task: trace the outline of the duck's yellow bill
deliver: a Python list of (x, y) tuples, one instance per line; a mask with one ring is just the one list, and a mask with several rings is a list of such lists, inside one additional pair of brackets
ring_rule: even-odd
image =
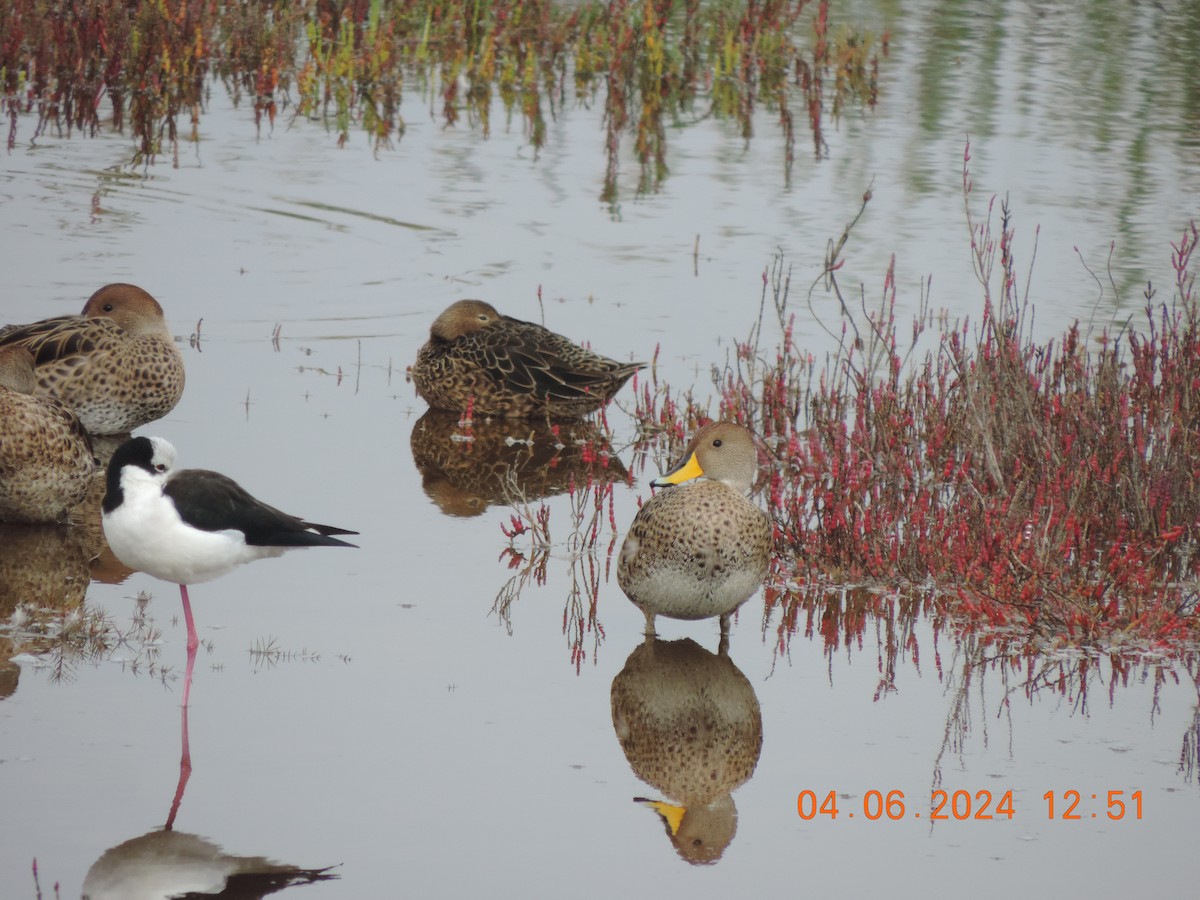
[(653, 809), (661, 816), (666, 823), (672, 835), (676, 835), (686, 812), (686, 807), (667, 803), (663, 801), (654, 801), (642, 798), (635, 798), (636, 802)]
[(694, 453), (680, 465), (650, 482), (652, 486), (659, 487), (670, 485), (676, 485), (701, 476), (705, 474), (698, 460), (697, 455)]

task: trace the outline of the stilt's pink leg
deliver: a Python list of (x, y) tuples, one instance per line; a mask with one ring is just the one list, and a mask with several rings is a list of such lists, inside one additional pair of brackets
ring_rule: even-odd
[(187, 646), (190, 651), (195, 649), (198, 645), (198, 636), (195, 627), (186, 585), (181, 584), (180, 589), (188, 636)]
[(187, 661), (182, 705), (185, 709), (188, 705), (196, 651), (199, 644), (186, 586), (181, 584), (180, 588), (186, 624), (188, 632), (187, 647)]
[(165, 827), (167, 831), (172, 830), (174, 821), (180, 806), (182, 798), (192, 770), (188, 732), (188, 708), (185, 700), (181, 713), (181, 722), (182, 752), (180, 764), (180, 773), (176, 790)]
[(187, 657), (182, 705), (185, 711), (189, 703), (190, 689), (192, 680), (195, 658), (197, 649), (195, 645), (189, 645), (187, 652)]

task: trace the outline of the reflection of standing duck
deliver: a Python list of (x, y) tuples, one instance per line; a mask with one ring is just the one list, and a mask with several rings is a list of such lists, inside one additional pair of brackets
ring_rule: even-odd
[(39, 393), (56, 397), (75, 412), (90, 434), (121, 434), (166, 415), (178, 403), (184, 387), (183, 360), (166, 325), (161, 306), (149, 293), (131, 284), (110, 284), (94, 292), (79, 315), (59, 316), (30, 324), (0, 328), (0, 346), (24, 346), (34, 354)]
[(431, 408), (415, 423), (410, 439), (414, 462), (421, 474), (424, 491), (446, 515), (468, 517), (482, 514), (489, 506), (510, 504), (515, 491), (530, 500), (567, 492), (573, 484), (581, 488), (590, 481), (603, 483), (627, 478), (627, 471), (597, 426), (591, 422), (563, 422), (553, 428), (537, 421), (476, 421), (468, 428), (459, 424), (459, 414)]
[(737, 811), (730, 793), (750, 778), (758, 762), (762, 741), (761, 708), (750, 682), (728, 657), (724, 643), (716, 655), (688, 639), (666, 642), (649, 638), (632, 652), (611, 686), (613, 728), (635, 775), (667, 796), (671, 802), (637, 799), (660, 813), (676, 851), (691, 863), (711, 863), (720, 858), (736, 832)]
[(617, 572), (619, 586), (646, 615), (646, 635), (653, 635), (655, 615), (688, 620), (719, 616), (722, 634), (727, 634), (732, 613), (759, 588), (768, 570), (773, 535), (769, 517), (746, 497), (753, 485), (758, 466), (753, 436), (747, 429), (732, 423), (714, 422), (696, 432), (680, 460), (670, 471), (650, 483), (654, 486), (668, 487), (645, 503), (634, 518), (620, 553)]
[(604, 357), (536, 324), (503, 316), (487, 302), (463, 299), (449, 306), (433, 323), (429, 341), (421, 347), (410, 374), (419, 394), (434, 408), (460, 412), (471, 406), (476, 414), (518, 417), (580, 418), (605, 404), (644, 363), (623, 363)]
[(92, 446), (75, 413), (53, 397), (33, 396), (37, 386), (31, 353), (21, 346), (0, 346), (0, 520), (27, 522), (59, 522), (84, 498), (96, 469)]

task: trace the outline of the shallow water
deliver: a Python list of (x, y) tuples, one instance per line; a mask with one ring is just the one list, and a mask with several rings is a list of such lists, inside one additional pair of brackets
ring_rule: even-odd
[[(1037, 254), (1029, 287), (1039, 335), (1051, 336), (1076, 317), (1102, 324), (1137, 314), (1148, 277), (1168, 291), (1170, 249), (1200, 198), (1200, 127), (1182, 97), (1194, 96), (1196, 69), (1177, 62), (1199, 25), (1163, 13), (1106, 20), (1069, 4), (1004, 4), (983, 16), (928, 2), (895, 21), (869, 3), (842, 12), (892, 32), (878, 109), (851, 113), (827, 133), (828, 159), (799, 157), (785, 186), (775, 123), (763, 114), (752, 142), (711, 118), (671, 132), (670, 176), (657, 194), (636, 196), (637, 164), (629, 159), (616, 207), (599, 202), (604, 170), (599, 113), (568, 104), (536, 160), (520, 130), (445, 128), (417, 94), (405, 98), (406, 135), (394, 149), (374, 155), (365, 136), (341, 150), (318, 123), (284, 122), (259, 137), (249, 110), (233, 109), (219, 88), (178, 168), (124, 169), (131, 145), (119, 134), (22, 144), (0, 163), (0, 252), (9, 285), (0, 301), (2, 323), (76, 311), (99, 284), (129, 279), (154, 293), (184, 346), (189, 386), (175, 412), (139, 433), (164, 435), (179, 447), (181, 465), (219, 469), (284, 510), (361, 531), (359, 551), (317, 550), (259, 563), (191, 591), (202, 641), (188, 722), (192, 771), (172, 826), (240, 856), (262, 856), (339, 876), (292, 892), (309, 897), (644, 894), (647, 883), (712, 897), (739, 890), (926, 895), (961, 889), (982, 897), (1176, 890), (1194, 880), (1190, 846), (1200, 824), (1196, 673), (1171, 660), (1093, 661), (1082, 683), (1076, 657), (1011, 660), (929, 621), (896, 636), (887, 617), (871, 619), (863, 636), (828, 642), (819, 623), (780, 644), (757, 596), (741, 610), (724, 660), (714, 622), (659, 624), (673, 654), (651, 679), (620, 674), (645, 663), (640, 617), (604, 566), (570, 555), (570, 498), (548, 478), (552, 557), (509, 603), (508, 507), (490, 489), (430, 471), (429, 460), (455, 456), (450, 435), (414, 431), (426, 408), (403, 377), (435, 314), (453, 300), (476, 295), (519, 317), (545, 324), (613, 356), (659, 360), (660, 378), (710, 394), (708, 370), (755, 321), (764, 273), (778, 249), (792, 268), (798, 334), (819, 358), (835, 303), (821, 290), (802, 303), (829, 241), (853, 216), (869, 183), (875, 195), (850, 244), (842, 280), (876, 298), (894, 252), (902, 317), (917, 308), (922, 279), (933, 276), (932, 307), (979, 317), (961, 194), (964, 139), (970, 134), (976, 215), (996, 192), (1011, 198), (1021, 261)], [(90, 867), (109, 851), (166, 823), (179, 779), (184, 630), (176, 588), (101, 560), (85, 597), (128, 630), (146, 591), (145, 614), (162, 635), (148, 647), (135, 638), (102, 659), (0, 664), (0, 785), (8, 821), (0, 847), (0, 897), (34, 897), (33, 859), (43, 892), (79, 895)], [(660, 800), (689, 773), (626, 756), (611, 699), (616, 680), (666, 710), (725, 692), (730, 720), (761, 716), (761, 751), (745, 728), (711, 729), (750, 762), (732, 768), (734, 817), (722, 793), (700, 839), (721, 851), (709, 867), (684, 863), (658, 814), (632, 798)], [(77, 601), (93, 536), (2, 532), (6, 583)], [(631, 418), (614, 406), (615, 453), (632, 480), (616, 482), (613, 514), (621, 531), (662, 460), (634, 461)], [(932, 793), (1002, 796), (1012, 790), (1013, 818), (930, 820)], [(797, 794), (838, 792), (839, 817), (800, 818)], [(905, 793), (904, 816), (870, 820), (872, 791)], [(1108, 791), (1124, 791), (1125, 817), (1108, 819)], [(1080, 791), (1079, 820), (1062, 819), (1070, 789)]]

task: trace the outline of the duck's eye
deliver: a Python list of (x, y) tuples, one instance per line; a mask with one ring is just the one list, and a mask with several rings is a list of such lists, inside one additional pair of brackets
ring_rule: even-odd
[(112, 303), (108, 303), (103, 306), (103, 310), (106, 312), (112, 312), (115, 308)]
[(720, 448), (723, 443), (721, 439), (715, 439), (711, 445), (715, 448)]
[(161, 463), (154, 466), (155, 470), (160, 473), (164, 472), (168, 469), (166, 465)]

